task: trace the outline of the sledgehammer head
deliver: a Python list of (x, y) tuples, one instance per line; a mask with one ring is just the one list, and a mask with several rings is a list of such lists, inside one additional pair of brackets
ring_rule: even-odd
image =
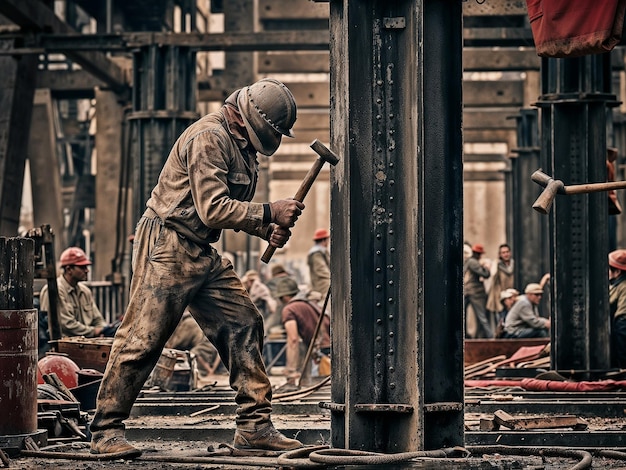
[(329, 149), (317, 139), (316, 139), (311, 143), (310, 147), (319, 155), (321, 159), (329, 163), (334, 166), (340, 161), (337, 155)]
[(563, 182), (559, 180), (555, 180), (540, 170), (537, 170), (532, 174), (531, 179), (535, 182), (545, 187), (545, 188), (536, 200), (532, 207), (537, 211), (543, 214), (547, 214), (549, 211), (557, 193), (565, 191)]

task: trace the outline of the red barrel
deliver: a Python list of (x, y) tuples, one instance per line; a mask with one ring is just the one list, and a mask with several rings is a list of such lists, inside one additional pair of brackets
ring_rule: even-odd
[(38, 337), (37, 309), (27, 309), (25, 310), (0, 310), (0, 436), (34, 433), (37, 429), (37, 381)]

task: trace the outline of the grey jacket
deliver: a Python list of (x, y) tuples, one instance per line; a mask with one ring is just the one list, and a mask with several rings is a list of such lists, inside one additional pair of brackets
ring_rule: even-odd
[(506, 317), (504, 329), (507, 334), (512, 334), (519, 329), (531, 328), (538, 329), (545, 329), (547, 326), (547, 319), (539, 316), (538, 309), (535, 305), (530, 302), (526, 295), (521, 295), (508, 313)]

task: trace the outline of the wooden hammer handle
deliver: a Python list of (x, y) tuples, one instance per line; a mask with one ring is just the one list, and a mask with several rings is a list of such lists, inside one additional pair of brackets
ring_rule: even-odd
[[(309, 171), (303, 180), (299, 188), (294, 197), (294, 199), (302, 203), (322, 168), (325, 161), (320, 157), (318, 157)], [(265, 251), (261, 257), (261, 261), (267, 264), (269, 262), (277, 248), (269, 244)]]

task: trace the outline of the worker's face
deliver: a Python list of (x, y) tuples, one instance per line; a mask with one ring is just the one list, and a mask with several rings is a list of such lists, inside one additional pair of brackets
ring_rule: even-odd
[(609, 275), (609, 280), (612, 280), (617, 278), (621, 274), (621, 270), (612, 268), (613, 267), (609, 267), (608, 273)]
[(542, 296), (542, 294), (527, 294), (529, 301), (535, 305), (537, 305), (541, 302)]
[(507, 310), (511, 308), (514, 303), (516, 302), (517, 298), (517, 296), (513, 296), (504, 300), (504, 303), (507, 309)]
[(70, 277), (76, 281), (86, 281), (88, 275), (89, 269), (88, 265), (81, 266), (77, 265), (73, 265), (69, 267), (69, 271)]
[(501, 247), (499, 251), (499, 255), (500, 259), (506, 262), (510, 260), (512, 255), (511, 254), (511, 250), (507, 247)]

